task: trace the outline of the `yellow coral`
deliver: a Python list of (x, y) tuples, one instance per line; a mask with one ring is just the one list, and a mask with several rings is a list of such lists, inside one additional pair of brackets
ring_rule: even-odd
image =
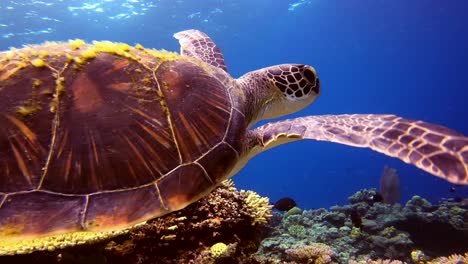
[(42, 84), (41, 80), (37, 79), (36, 78), (33, 82), (33, 86), (36, 87), (40, 86)]
[(49, 56), (49, 52), (47, 50), (43, 50), (41, 51), (40, 52), (39, 56), (40, 58), (44, 58), (48, 56)]
[(84, 64), (85, 61), (81, 58), (79, 57), (75, 57), (72, 59), (76, 62), (75, 63), (79, 65)]
[(360, 228), (356, 227), (353, 226), (351, 232), (351, 238), (356, 239), (360, 237), (362, 235), (361, 230)]
[(56, 82), (57, 91), (58, 95), (61, 95), (65, 90), (64, 86), (65, 78), (63, 77), (59, 77), (59, 79), (58, 77), (56, 81), (55, 84)]
[(245, 201), (248, 207), (252, 209), (253, 213), (253, 218), (252, 223), (253, 225), (258, 224), (262, 224), (267, 223), (268, 219), (272, 218), (272, 207), (269, 203), (269, 199), (265, 197), (262, 197), (256, 193), (252, 191), (247, 191), (241, 190), (241, 194), (246, 196)]
[(381, 235), (385, 237), (390, 238), (395, 236), (397, 231), (395, 227), (391, 226), (387, 226), (389, 227), (385, 227), (383, 231), (382, 229)]
[(78, 49), (82, 46), (87, 44), (86, 43), (84, 40), (78, 39), (74, 39), (76, 40), (70, 40), (69, 42), (73, 49)]
[(148, 54), (158, 59), (162, 59), (164, 60), (171, 61), (182, 58), (186, 59), (189, 57), (181, 57), (178, 53), (172, 52), (165, 50), (160, 50), (148, 49), (143, 50)]
[(45, 62), (41, 59), (37, 58), (39, 59), (35, 59), (31, 61), (31, 64), (36, 67), (43, 67), (45, 66)]
[(94, 49), (90, 48), (90, 49), (83, 51), (81, 55), (82, 55), (85, 60), (91, 59), (96, 57), (96, 53)]
[(135, 48), (140, 50), (144, 50), (144, 47), (140, 44), (139, 43), (135, 45)]
[(215, 258), (215, 259), (220, 257), (223, 256), (226, 251), (228, 247), (225, 243), (219, 242), (211, 246), (210, 250), (211, 254), (212, 257)]
[(100, 241), (110, 237), (113, 237), (127, 232), (133, 228), (142, 224), (138, 224), (133, 227), (115, 231), (94, 232), (90, 231), (84, 231), (67, 233), (44, 237), (21, 239), (22, 240), (10, 239), (0, 239), (0, 256), (6, 255), (25, 254), (30, 253), (35, 251), (54, 250), (58, 248), (63, 248), (87, 243), (96, 241)]
[(222, 181), (220, 185), (221, 186), (222, 186), (229, 190), (235, 192), (233, 191), (237, 191), (237, 189), (235, 187), (234, 183), (232, 179), (227, 179), (223, 181)]
[(414, 263), (419, 264), (425, 263), (426, 257), (424, 253), (420, 250), (414, 250), (412, 251), (411, 252), (411, 258)]
[(2, 61), (8, 61), (12, 59), (15, 55), (15, 52), (12, 50), (9, 51), (5, 53), (3, 59), (2, 57)]
[(127, 53), (130, 49), (130, 48), (129, 44), (106, 41), (93, 41), (93, 44), (96, 51), (101, 52), (105, 52), (125, 57), (131, 57), (131, 55)]
[(74, 59), (74, 57), (67, 53), (66, 55), (66, 59), (67, 63), (69, 63), (73, 61)]
[(41, 109), (40, 108), (39, 106), (19, 106), (16, 111), (16, 113), (21, 114), (19, 115), (27, 116), (32, 114)]

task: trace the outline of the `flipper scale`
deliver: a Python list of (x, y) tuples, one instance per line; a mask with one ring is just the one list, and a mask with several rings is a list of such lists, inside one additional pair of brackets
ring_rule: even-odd
[(200, 31), (191, 29), (192, 30), (187, 30), (176, 33), (173, 36), (179, 41), (181, 48), (180, 52), (182, 55), (199, 59), (211, 65), (222, 69), (227, 72), (227, 68), (224, 59), (224, 57), (219, 48), (210, 38), (209, 36), (204, 33)]
[(412, 120), (392, 115), (356, 114), (352, 115), (330, 115), (301, 117), (272, 123), (257, 128), (252, 132), (257, 138), (259, 143), (265, 150), (275, 146), (299, 139), (310, 139), (333, 142), (356, 147), (366, 147), (389, 156), (398, 158), (407, 163), (412, 164), (434, 175), (456, 184), (468, 184), (468, 138), (461, 134), (445, 127), (417, 120)]

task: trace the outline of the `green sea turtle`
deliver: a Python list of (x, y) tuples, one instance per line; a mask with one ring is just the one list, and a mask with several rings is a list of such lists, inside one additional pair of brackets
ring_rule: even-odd
[(175, 34), (181, 45), (181, 54), (110, 42), (95, 42), (88, 44), (78, 39), (65, 43), (50, 42), (0, 53), (0, 255), (6, 255), (78, 244), (108, 236), (147, 220), (183, 208), (211, 191), (223, 180), (235, 174), (254, 156), (261, 152), (284, 143), (305, 139), (323, 140), (359, 147), (365, 147), (402, 160), (453, 183), (468, 184), (468, 138), (445, 127), (395, 116), (366, 114), (309, 116), (275, 122), (251, 129), (259, 120), (282, 116), (302, 109), (315, 100), (321, 91), (315, 68), (300, 64), (284, 64), (253, 71), (237, 79), (230, 77), (220, 50), (206, 34), (196, 30), (187, 30)]

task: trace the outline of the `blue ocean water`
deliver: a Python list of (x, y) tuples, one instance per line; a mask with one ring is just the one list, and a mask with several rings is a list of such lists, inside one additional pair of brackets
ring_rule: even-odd
[[(256, 0), (199, 0), (153, 1), (131, 0), (95, 0), (91, 1), (67, 0), (32, 1), (28, 0), (1, 0), (0, 5), (0, 50), (36, 43), (73, 39), (118, 41), (175, 51), (179, 50), (178, 43), (171, 35), (177, 31), (193, 28), (207, 32), (223, 51), (231, 74), (237, 78), (246, 72), (271, 65), (291, 62), (309, 64), (315, 67), (321, 80), (322, 94), (314, 104), (293, 116), (352, 113), (391, 113), (410, 118), (441, 124), (468, 135), (468, 30), (467, 23), (468, 3), (463, 0), (442, 1), (366, 0)], [(254, 158), (234, 179), (239, 188), (252, 189), (275, 200), (284, 196), (293, 197), (302, 208), (328, 207), (335, 204), (345, 204), (348, 196), (362, 188), (378, 187), (379, 178), (385, 165), (397, 168), (402, 186), (402, 203), (417, 193), (433, 202), (443, 197), (468, 197), (468, 187), (457, 187), (455, 192), (448, 191), (453, 185), (398, 160), (367, 150), (324, 142), (302, 141), (273, 149)]]

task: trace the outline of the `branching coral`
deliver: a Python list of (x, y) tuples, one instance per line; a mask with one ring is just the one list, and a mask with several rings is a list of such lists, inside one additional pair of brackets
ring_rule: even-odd
[(247, 191), (241, 190), (240, 194), (244, 197), (245, 202), (247, 206), (247, 209), (252, 216), (252, 225), (259, 224), (263, 224), (267, 222), (272, 216), (272, 207), (269, 203), (269, 199), (265, 197), (262, 197), (256, 193), (252, 191)]
[(463, 254), (465, 255), (454, 254), (450, 256), (446, 257), (440, 257), (428, 262), (428, 264), (455, 264), (468, 263), (468, 253)]
[(332, 263), (332, 258), (335, 254), (331, 247), (321, 243), (311, 243), (313, 244), (303, 246), (293, 249), (287, 249), (286, 252), (293, 260), (299, 263), (315, 264), (319, 264)]

